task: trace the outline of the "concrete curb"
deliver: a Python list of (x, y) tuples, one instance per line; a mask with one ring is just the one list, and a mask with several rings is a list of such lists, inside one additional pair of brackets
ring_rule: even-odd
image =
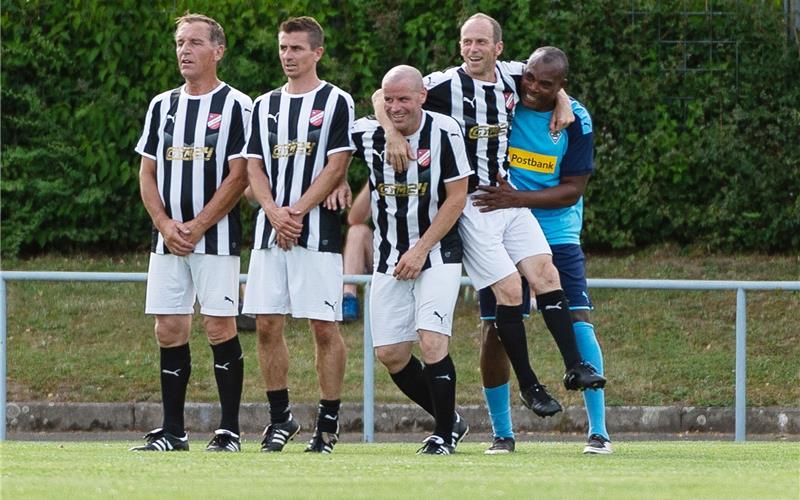
[[(161, 426), (161, 405), (157, 403), (83, 403), (9, 402), (7, 406), (6, 423), (8, 432), (121, 431), (145, 431)], [(607, 424), (611, 433), (734, 433), (734, 410), (726, 407), (630, 406), (607, 407)], [(542, 419), (522, 407), (514, 407), (511, 414), (517, 432), (543, 432), (581, 433), (586, 431), (588, 425), (584, 407), (572, 406), (552, 418)], [(416, 406), (400, 404), (377, 404), (375, 408), (375, 432), (388, 433), (414, 433), (432, 429), (433, 419)], [(748, 409), (746, 428), (748, 434), (800, 435), (800, 408), (765, 407)], [(185, 421), (187, 429), (194, 432), (212, 432), (220, 419), (218, 405), (209, 403), (187, 403)], [(268, 420), (268, 412), (265, 404), (248, 403), (242, 405), (240, 415), (241, 431), (247, 433), (260, 433)], [(340, 414), (341, 432), (363, 432), (362, 405), (345, 403)], [(457, 408), (475, 432), (490, 432), (491, 428), (487, 413), (483, 406), (475, 405)], [(315, 404), (292, 404), (292, 410), (295, 417), (306, 430), (313, 430), (317, 408)]]

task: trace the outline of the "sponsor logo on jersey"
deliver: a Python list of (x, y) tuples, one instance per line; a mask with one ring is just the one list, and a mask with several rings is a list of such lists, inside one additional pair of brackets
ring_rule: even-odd
[(509, 162), (511, 167), (547, 174), (553, 174), (555, 171), (557, 157), (530, 152), (517, 148), (509, 147)]
[(324, 117), (324, 110), (313, 109), (310, 114), (309, 123), (313, 126), (318, 127), (322, 124)]
[(216, 130), (220, 128), (222, 120), (222, 115), (217, 113), (209, 113), (207, 122), (207, 126), (209, 129)]
[(514, 94), (515, 93), (508, 91), (503, 92), (503, 93), (507, 110), (512, 111), (515, 105)]
[(283, 157), (298, 156), (310, 156), (312, 153), (316, 144), (315, 142), (303, 142), (293, 141), (286, 144), (277, 144), (273, 147), (271, 157), (275, 159)]
[(506, 135), (508, 128), (508, 124), (504, 123), (505, 124), (491, 125), (476, 125), (470, 128), (468, 132), (468, 137), (471, 139), (495, 138), (501, 136)]
[(191, 161), (201, 159), (208, 161), (211, 159), (214, 151), (214, 147), (169, 147), (166, 152), (166, 160), (169, 161), (177, 160), (182, 161)]
[(430, 165), (431, 157), (431, 153), (430, 149), (418, 149), (417, 156), (417, 162), (422, 168), (426, 168)]
[(377, 187), (377, 191), (380, 196), (409, 197), (412, 196), (423, 196), (427, 193), (428, 187), (428, 182), (413, 184), (390, 184), (380, 183)]

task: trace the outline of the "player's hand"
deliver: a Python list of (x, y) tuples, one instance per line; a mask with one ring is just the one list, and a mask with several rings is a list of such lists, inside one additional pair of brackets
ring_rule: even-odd
[(265, 211), (270, 223), (278, 235), (282, 235), (286, 239), (296, 241), (300, 236), (303, 229), (301, 212), (289, 207), (277, 207), (269, 211)]
[(498, 185), (496, 186), (482, 185), (478, 186), (478, 191), (472, 196), (473, 206), (479, 207), (481, 212), (488, 212), (501, 209), (516, 207), (515, 200), (516, 190), (498, 173), (497, 177)]
[(391, 165), (396, 172), (401, 173), (407, 169), (407, 163), (417, 157), (412, 150), (410, 145), (401, 133), (396, 131), (386, 134), (385, 161)]
[(276, 236), (276, 243), (278, 247), (285, 251), (289, 251), (297, 244), (297, 240), (294, 240), (287, 238), (279, 233)]
[(197, 244), (205, 233), (205, 231), (196, 221), (196, 219), (193, 220), (185, 223), (184, 226), (188, 231), (187, 240), (191, 242), (193, 246)]
[(340, 184), (334, 188), (324, 201), (323, 204), (328, 210), (336, 211), (342, 209), (348, 208), (352, 206), (352, 192), (348, 182), (345, 180)]
[(411, 280), (416, 279), (419, 275), (427, 257), (427, 253), (420, 250), (415, 247), (412, 247), (400, 258), (394, 270), (393, 275), (397, 280)]
[(568, 97), (565, 101), (557, 100), (557, 104), (552, 114), (550, 121), (549, 128), (551, 132), (557, 132), (564, 129), (570, 125), (575, 121), (575, 116), (572, 110)]
[(168, 220), (158, 229), (164, 239), (165, 244), (171, 253), (178, 256), (184, 256), (192, 252), (194, 249), (196, 241), (199, 241), (199, 237), (194, 243), (190, 238), (191, 230), (186, 224), (173, 220)]

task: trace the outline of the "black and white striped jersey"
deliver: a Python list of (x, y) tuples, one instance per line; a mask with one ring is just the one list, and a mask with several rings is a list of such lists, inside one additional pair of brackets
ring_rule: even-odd
[[(285, 85), (256, 98), (247, 148), (247, 157), (263, 159), (273, 198), (278, 206), (290, 206), (297, 202), (325, 167), (328, 155), (354, 149), (350, 133), (354, 119), (354, 104), (350, 95), (332, 84), (323, 81), (317, 88), (304, 94), (288, 94)], [(310, 250), (341, 253), (342, 249), (341, 221), (338, 212), (329, 210), (320, 204), (309, 212), (303, 219), (303, 229), (298, 244)], [(261, 208), (257, 216), (255, 231), (254, 248), (259, 249), (269, 248), (276, 244), (276, 233)]]
[(517, 88), (526, 64), (519, 62), (505, 62), (497, 61), (495, 71), (496, 83), (477, 81), (467, 74), (463, 65), (427, 75), (424, 80), (428, 93), (425, 109), (445, 114), (455, 119), (461, 127), (465, 138), (468, 158), (476, 175), (470, 181), (470, 192), (474, 191), (477, 185), (497, 185), (496, 176), (499, 170), (504, 177), (507, 163), (508, 137), (513, 116), (513, 111), (519, 99)]
[[(374, 254), (374, 268), (377, 272), (391, 274), (400, 257), (417, 242), (431, 224), (446, 197), (445, 183), (473, 175), (467, 159), (463, 136), (457, 123), (449, 117), (438, 113), (424, 111), (421, 126), (414, 135), (406, 137), (417, 158), (409, 163), (405, 172), (398, 173), (389, 165), (385, 163), (385, 132), (374, 118), (361, 118), (354, 123), (353, 138), (356, 148), (355, 156), (364, 160), (370, 171), (371, 209), (374, 226), (373, 240)], [(446, 263), (461, 263), (462, 247), (456, 223), (453, 227), (431, 250), (422, 269)]]
[[(140, 155), (155, 160), (158, 191), (167, 214), (171, 219), (183, 222), (191, 221), (209, 202), (229, 173), (229, 161), (243, 156), (252, 108), (252, 99), (223, 82), (212, 91), (200, 96), (188, 95), (182, 87), (159, 94), (150, 102), (142, 134), (135, 148)], [(225, 255), (240, 255), (242, 229), (239, 210), (237, 205), (215, 225), (210, 228), (195, 246), (194, 253)], [(160, 254), (169, 253), (162, 236), (154, 227), (151, 251)]]

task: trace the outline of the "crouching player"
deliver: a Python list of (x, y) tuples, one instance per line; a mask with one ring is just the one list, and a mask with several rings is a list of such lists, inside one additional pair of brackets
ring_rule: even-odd
[[(355, 155), (365, 161), (370, 171), (371, 210), (375, 229), (373, 234), (374, 258), (371, 291), (371, 329), (377, 357), (385, 365), (400, 390), (435, 418), (435, 432), (423, 441), (420, 454), (449, 455), (468, 431), (467, 425), (455, 412), (455, 367), (448, 353), (454, 310), (460, 286), (462, 247), (456, 223), (464, 207), (471, 168), (465, 153), (463, 136), (457, 123), (448, 116), (422, 110), (426, 95), (421, 73), (411, 66), (397, 66), (386, 74), (382, 82), (384, 109), (395, 127), (405, 136), (416, 156), (400, 174), (385, 161), (385, 133), (375, 118), (362, 118), (354, 123), (353, 139), (357, 149)], [(423, 364), (412, 354), (412, 345), (419, 340)]]

